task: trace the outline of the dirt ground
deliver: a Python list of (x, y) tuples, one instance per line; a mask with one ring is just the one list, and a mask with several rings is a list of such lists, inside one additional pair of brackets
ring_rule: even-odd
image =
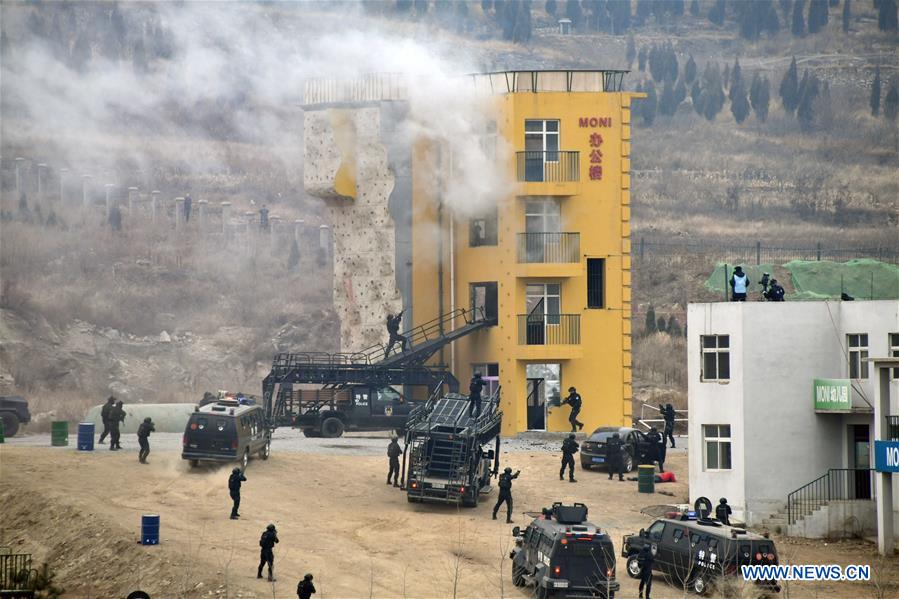
[[(314, 573), (318, 599), (367, 597), (458, 598), (528, 597), (530, 593), (512, 587), (510, 576), (511, 525), (489, 519), (494, 493), (473, 510), (407, 503), (404, 492), (384, 484), (386, 458), (367, 455), (336, 456), (279, 452), (275, 446), (271, 460), (250, 462), (244, 487), (240, 521), (230, 521), (227, 482), (230, 466), (191, 470), (174, 449), (154, 451), (147, 466), (138, 465), (136, 451), (80, 453), (68, 448), (3, 445), (0, 449), (0, 545), (11, 545), (14, 551), (33, 553), (36, 564), (47, 560), (56, 571), (68, 597), (121, 598), (139, 587), (156, 599), (204, 597), (295, 597), (296, 583), (306, 571)], [(558, 481), (558, 456), (540, 452), (516, 451), (502, 455), (503, 464), (523, 471), (514, 488), (515, 524), (524, 525), (531, 519), (522, 512), (536, 510), (555, 501), (582, 501), (590, 507), (590, 519), (608, 530), (619, 552), (622, 535), (648, 525), (652, 519), (639, 513), (643, 506), (687, 500), (686, 454), (672, 455), (668, 465), (684, 482), (656, 487), (674, 493), (676, 497), (640, 495), (634, 482), (608, 482), (604, 473), (577, 471), (578, 484)], [(892, 583), (896, 585), (897, 559), (879, 566), (870, 544), (862, 542), (830, 543), (779, 541), (780, 555), (792, 563), (871, 563), (882, 577), (892, 567)], [(888, 597), (896, 587), (879, 596), (872, 585), (863, 583), (793, 584), (784, 597)], [(281, 541), (275, 550), (276, 584), (255, 580), (259, 536), (267, 523), (276, 523)], [(161, 544), (149, 547), (138, 545), (140, 518), (145, 512), (161, 515)], [(625, 574), (623, 559), (619, 558), (620, 597), (637, 597), (637, 583)], [(683, 591), (667, 585), (657, 575), (653, 598), (683, 597)], [(352, 446), (352, 437), (334, 441)]]

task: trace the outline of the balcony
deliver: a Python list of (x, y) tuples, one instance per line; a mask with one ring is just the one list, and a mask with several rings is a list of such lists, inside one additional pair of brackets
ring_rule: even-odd
[(516, 153), (516, 177), (519, 184), (518, 195), (575, 195), (580, 193), (580, 172), (579, 151), (523, 151)]
[(517, 258), (518, 266), (515, 273), (520, 277), (545, 277), (554, 278), (575, 277), (583, 274), (583, 267), (580, 254), (580, 234), (570, 232), (552, 233), (541, 232), (537, 233), (518, 233), (517, 238)]
[(518, 315), (518, 347), (516, 351), (516, 358), (526, 360), (557, 359), (573, 359), (583, 357), (580, 335), (580, 314), (547, 314), (533, 313)]

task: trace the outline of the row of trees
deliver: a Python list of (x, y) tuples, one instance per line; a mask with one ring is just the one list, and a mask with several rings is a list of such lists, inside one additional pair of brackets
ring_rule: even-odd
[[(895, 121), (899, 112), (899, 82), (894, 78), (891, 82), (883, 102), (883, 113), (885, 118), (890, 121)], [(879, 64), (875, 71), (875, 77), (872, 86), (869, 102), (872, 116), (877, 117), (880, 115), (881, 107), (882, 84)]]

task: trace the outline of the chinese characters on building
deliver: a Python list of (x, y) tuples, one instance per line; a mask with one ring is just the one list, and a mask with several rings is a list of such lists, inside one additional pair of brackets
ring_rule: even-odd
[[(589, 176), (590, 180), (602, 180), (603, 174), (603, 155), (601, 147), (603, 143), (603, 139), (600, 133), (593, 131), (589, 137), (590, 152), (589, 163)], [(579, 126), (583, 128), (588, 127), (611, 127), (612, 123), (611, 117), (597, 118), (588, 118), (584, 117), (579, 119)]]

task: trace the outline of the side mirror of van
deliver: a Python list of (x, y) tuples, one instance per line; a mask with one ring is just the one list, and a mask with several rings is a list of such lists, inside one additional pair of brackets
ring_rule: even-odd
[(515, 537), (519, 536), (521, 531), (519, 526), (515, 526), (512, 530), (512, 535)]

